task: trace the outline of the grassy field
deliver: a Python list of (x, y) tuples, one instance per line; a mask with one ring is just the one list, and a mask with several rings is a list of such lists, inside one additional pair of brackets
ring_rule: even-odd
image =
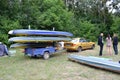
[[(20, 52), (22, 51), (17, 49), (15, 56), (7, 57), (1, 57), (0, 60), (0, 80), (120, 80), (120, 78), (119, 74), (118, 74), (103, 70), (94, 68), (77, 63), (69, 61), (68, 60), (68, 55), (72, 54), (88, 56), (98, 56), (99, 51), (99, 47), (97, 45), (94, 50), (85, 50), (79, 53), (75, 52), (69, 52), (60, 54), (56, 54), (52, 56), (51, 57), (49, 60), (43, 60), (42, 58), (36, 59), (28, 57), (25, 57), (23, 53)], [(112, 61), (119, 61), (120, 59), (120, 52), (119, 55), (114, 55), (114, 51), (112, 56), (106, 53), (106, 49), (104, 45), (104, 47), (103, 56), (101, 57), (110, 58), (114, 60)]]

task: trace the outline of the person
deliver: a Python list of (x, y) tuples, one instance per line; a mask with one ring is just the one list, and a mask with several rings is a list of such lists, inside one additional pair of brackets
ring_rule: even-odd
[(112, 44), (112, 40), (110, 36), (110, 35), (109, 33), (106, 39), (106, 46), (108, 54), (110, 54), (111, 56), (112, 52), (112, 48), (111, 50)]
[(100, 47), (99, 56), (102, 56), (103, 47), (104, 45), (103, 38), (103, 34), (102, 32), (98, 38), (98, 44)]
[(113, 37), (113, 48), (116, 56), (118, 53), (118, 46), (117, 48), (118, 43), (118, 39), (117, 34), (114, 34)]
[(64, 42), (62, 41), (59, 42), (60, 46), (60, 49), (64, 49)]
[(7, 46), (1, 42), (0, 43), (0, 57), (5, 56), (5, 55), (9, 56)]
[(3, 56), (4, 56), (4, 44), (3, 46), (2, 42), (0, 42), (0, 57)]

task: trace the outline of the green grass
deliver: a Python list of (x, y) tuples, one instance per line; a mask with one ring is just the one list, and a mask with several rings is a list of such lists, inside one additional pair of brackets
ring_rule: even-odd
[[(97, 45), (96, 48), (93, 50), (85, 50), (79, 53), (75, 52), (64, 53), (60, 54), (56, 54), (52, 56), (49, 60), (43, 60), (42, 58), (36, 59), (24, 56), (24, 54), (20, 52), (22, 51), (18, 49), (15, 55), (16, 56), (6, 57), (1, 57), (0, 60), (0, 80), (120, 80), (120, 78), (119, 74), (118, 74), (103, 70), (94, 68), (77, 63), (69, 61), (68, 62), (68, 58), (67, 58), (69, 54), (83, 55), (86, 56), (98, 56), (99, 51), (99, 47)], [(119, 55), (114, 55), (114, 52), (113, 55), (110, 55), (106, 53), (106, 49), (104, 45), (103, 57), (113, 59), (113, 61), (119, 61), (120, 59), (120, 52)]]

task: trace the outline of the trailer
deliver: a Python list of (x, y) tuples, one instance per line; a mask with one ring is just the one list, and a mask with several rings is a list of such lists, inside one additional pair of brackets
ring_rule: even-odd
[(64, 52), (67, 50), (57, 50), (56, 48), (51, 46), (52, 47), (48, 47), (38, 48), (26, 48), (24, 49), (25, 55), (32, 57), (43, 57), (44, 60), (45, 58), (45, 60), (50, 58), (51, 55)]
[(19, 29), (17, 30), (11, 30), (8, 32), (9, 38), (8, 42), (9, 41), (10, 43), (14, 43), (9, 47), (12, 48), (20, 48), (24, 49), (24, 51), (25, 55), (33, 57), (43, 57), (44, 59), (48, 59), (50, 56), (51, 55), (53, 54), (62, 52), (63, 50), (62, 51), (56, 48), (58, 47), (57, 44), (62, 41), (67, 42), (65, 41), (70, 41), (72, 36), (73, 36), (73, 34), (69, 32), (61, 31), (57, 31), (41, 30), (36, 30), (32, 29), (34, 30), (24, 29)]

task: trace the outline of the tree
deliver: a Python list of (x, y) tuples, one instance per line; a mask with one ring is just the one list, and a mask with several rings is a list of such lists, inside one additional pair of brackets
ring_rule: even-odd
[(73, 14), (70, 12), (68, 12), (63, 2), (64, 1), (58, 0), (53, 0), (55, 1), (49, 0), (0, 0), (0, 26), (1, 34), (2, 34), (6, 35), (4, 36), (1, 35), (1, 40), (5, 40), (5, 43), (7, 43), (8, 34), (7, 36), (7, 34), (9, 30), (22, 28), (25, 29), (30, 25), (32, 29), (45, 29), (52, 30), (52, 29), (54, 26), (56, 30), (64, 30), (69, 31), (73, 26), (72, 22), (72, 18)]
[[(113, 14), (109, 13), (109, 8), (106, 6), (107, 0), (73, 0), (77, 2), (73, 4), (76, 4), (72, 6), (74, 6), (74, 8), (71, 8), (74, 14), (74, 18), (77, 19), (75, 23), (74, 21), (75, 25), (81, 21), (82, 20), (87, 21), (91, 21), (91, 24), (97, 25), (95, 26), (98, 30), (99, 29), (100, 32), (99, 33), (102, 31), (106, 33), (109, 33), (111, 28), (112, 23), (113, 25), (113, 20), (112, 15)], [(72, 0), (67, 0), (70, 1)]]
[[(111, 32), (116, 33), (120, 36), (120, 31), (119, 33), (120, 27), (120, 18), (115, 16), (114, 16), (113, 20), (114, 18), (114, 23), (113, 23), (111, 28)], [(119, 39), (120, 39), (120, 38), (119, 37)]]
[(13, 21), (9, 19), (4, 17), (5, 16), (0, 16), (0, 41), (2, 41), (4, 43), (8, 44), (8, 32), (13, 29), (17, 29), (21, 28), (21, 24), (20, 26), (19, 21)]
[(43, 13), (39, 16), (38, 20), (41, 24), (41, 27), (42, 25), (45, 30), (45, 28), (50, 30), (51, 29), (54, 27), (57, 29), (55, 30), (68, 30), (72, 25), (71, 26), (72, 20), (72, 16), (73, 14), (72, 13), (67, 11), (65, 6), (63, 2), (60, 0), (53, 0), (55, 1), (49, 0), (44, 0), (40, 8), (41, 13)]

